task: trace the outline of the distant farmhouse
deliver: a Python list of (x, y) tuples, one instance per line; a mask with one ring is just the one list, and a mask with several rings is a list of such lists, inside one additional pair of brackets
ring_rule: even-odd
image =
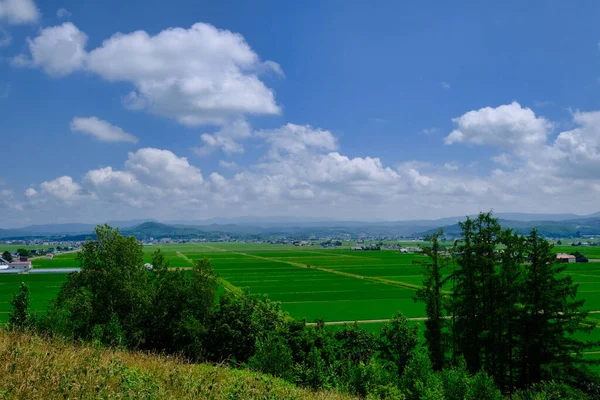
[(556, 259), (561, 262), (566, 263), (575, 263), (576, 261), (576, 257), (577, 256), (564, 253), (559, 253), (556, 255)]
[(30, 261), (24, 261), (10, 262), (0, 257), (0, 274), (19, 274), (26, 273), (32, 269), (32, 265)]

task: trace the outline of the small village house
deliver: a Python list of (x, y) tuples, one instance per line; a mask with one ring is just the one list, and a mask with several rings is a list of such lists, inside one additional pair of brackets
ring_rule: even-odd
[(564, 263), (575, 263), (576, 261), (576, 257), (573, 255), (568, 254), (564, 253), (558, 253), (556, 256), (557, 260)]

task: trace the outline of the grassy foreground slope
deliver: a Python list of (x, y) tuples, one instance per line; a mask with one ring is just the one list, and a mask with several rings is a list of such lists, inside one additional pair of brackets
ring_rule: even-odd
[(0, 330), (0, 399), (17, 398), (29, 399), (92, 398), (131, 399), (135, 398), (156, 399), (348, 399), (352, 397), (332, 392), (315, 392), (298, 388), (280, 379), (245, 370), (239, 370), (207, 364), (189, 364), (175, 358), (100, 348), (87, 345), (76, 345), (60, 339), (47, 339), (37, 336)]

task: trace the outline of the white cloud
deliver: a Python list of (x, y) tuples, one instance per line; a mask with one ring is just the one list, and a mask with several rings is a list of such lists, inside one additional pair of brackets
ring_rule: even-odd
[[(78, 206), (97, 219), (99, 214), (111, 219), (118, 215), (127, 218), (170, 218), (245, 215), (305, 215), (357, 219), (385, 218), (390, 219), (433, 218), (452, 215), (464, 215), (483, 210), (538, 212), (597, 212), (596, 199), (600, 192), (600, 160), (598, 153), (600, 138), (600, 112), (577, 112), (572, 115), (576, 128), (558, 134), (555, 140), (524, 142), (516, 140), (511, 148), (497, 143), (499, 153), (492, 159), (499, 165), (483, 170), (485, 164), (472, 166), (469, 160), (436, 164), (409, 160), (392, 167), (378, 157), (345, 155), (339, 151), (336, 137), (329, 131), (301, 125), (287, 124), (277, 129), (253, 131), (248, 139), (262, 140), (264, 155), (251, 165), (237, 165), (221, 159), (220, 168), (234, 170), (228, 178), (214, 171), (203, 172), (184, 157), (167, 150), (147, 148), (130, 153), (121, 168), (107, 167), (90, 170), (79, 183), (66, 176), (42, 184), (34, 201), (40, 204), (50, 195), (66, 202), (65, 214)], [(471, 127), (469, 133), (474, 137), (488, 134), (491, 128), (479, 123), (482, 134)], [(495, 118), (484, 119), (495, 129), (498, 125)], [(586, 196), (573, 196), (574, 192), (586, 192)], [(527, 121), (537, 121), (539, 117), (534, 116)]]
[(226, 154), (243, 153), (244, 149), (243, 145), (238, 142), (252, 136), (252, 130), (247, 121), (241, 119), (226, 124), (220, 128), (218, 132), (211, 134), (205, 133), (200, 136), (204, 146), (194, 148), (195, 153), (199, 155), (204, 156), (220, 149)]
[(143, 148), (134, 153), (130, 152), (128, 155), (128, 159), (125, 165), (126, 169), (135, 174), (140, 181), (145, 183), (152, 184), (157, 182), (166, 187), (192, 187), (203, 183), (203, 177), (200, 169), (190, 164), (186, 157), (178, 157), (170, 151), (152, 148)]
[(73, 181), (72, 177), (68, 176), (63, 176), (50, 181), (45, 181), (40, 186), (43, 192), (57, 199), (67, 202), (78, 200), (83, 197), (81, 190), (81, 186), (77, 183)]
[(88, 70), (109, 81), (130, 83), (135, 89), (124, 97), (125, 107), (132, 109), (145, 109), (157, 114), (173, 118), (185, 125), (221, 124), (244, 115), (260, 115), (279, 114), (281, 110), (275, 101), (274, 93), (259, 78), (259, 74), (270, 71), (282, 76), (281, 66), (271, 61), (262, 62), (241, 35), (203, 23), (194, 24), (190, 29), (176, 28), (166, 29), (153, 36), (142, 30), (127, 34), (118, 33), (103, 42), (101, 46), (86, 53), (87, 36), (71, 23), (67, 22), (59, 26), (44, 29), (37, 38), (28, 40), (29, 55), (21, 54), (13, 59), (13, 65), (43, 68), (50, 76), (64, 76), (76, 70)]
[[(14, 198), (14, 194), (12, 190), (8, 188), (0, 188), (0, 210), (6, 209), (11, 211), (3, 214), (3, 215), (7, 215), (3, 218), (11, 219), (14, 218), (15, 213), (23, 210), (23, 205)], [(0, 178), (0, 186), (4, 185)]]
[(306, 151), (307, 149), (322, 151), (331, 151), (337, 149), (337, 141), (333, 134), (327, 130), (315, 129), (308, 125), (298, 125), (289, 123), (277, 129), (256, 131), (256, 136), (265, 140), (270, 146), (270, 157), (278, 157), (284, 154), (294, 154)]
[(593, 112), (575, 112), (573, 116), (573, 120), (579, 127), (569, 131), (561, 132), (554, 141), (552, 148), (547, 151), (549, 159), (557, 164), (557, 173), (573, 177), (580, 177), (600, 179), (600, 111)]
[(507, 105), (503, 105), (496, 108), (487, 107), (474, 111), (470, 111), (452, 121), (458, 126), (445, 139), (446, 144), (463, 143), (471, 143), (481, 145), (491, 145), (506, 148), (544, 144), (552, 124), (542, 117), (536, 117), (533, 111), (528, 108), (522, 108), (519, 103), (514, 102)]
[(512, 163), (511, 157), (510, 155), (505, 153), (500, 154), (492, 157), (492, 161), (503, 166), (507, 167), (511, 165)]
[(172, 117), (185, 124), (192, 125), (211, 123), (222, 124), (232, 116), (248, 114), (277, 114), (281, 111), (275, 102), (274, 95), (256, 75), (259, 69), (271, 69), (277, 72), (281, 69), (273, 62), (263, 63), (241, 35), (225, 30), (219, 30), (210, 24), (196, 23), (190, 29), (174, 28), (165, 30), (152, 37), (142, 30), (127, 34), (116, 34), (89, 54), (88, 69), (108, 80), (130, 82), (137, 89), (129, 95), (129, 99), (135, 99), (134, 107), (147, 109), (155, 113)]
[(87, 56), (85, 49), (88, 37), (69, 21), (59, 26), (44, 28), (36, 38), (27, 40), (30, 56), (22, 54), (13, 58), (12, 62), (14, 66), (21, 66), (38, 67), (43, 68), (48, 75), (55, 77), (65, 76), (76, 70), (82, 69)]
[(61, 8), (57, 10), (56, 15), (59, 18), (67, 18), (71, 16), (72, 14), (71, 12), (64, 8)]
[(231, 162), (223, 160), (220, 160), (219, 162), (219, 166), (226, 169), (235, 169), (239, 166), (234, 162)]
[(0, 0), (0, 21), (5, 20), (9, 23), (14, 24), (18, 24), (33, 23), (38, 21), (40, 17), (40, 14), (33, 0)]
[(455, 171), (459, 170), (460, 166), (457, 161), (453, 161), (451, 162), (447, 162), (443, 164), (444, 168), (451, 171)]
[(441, 83), (441, 87), (446, 90), (452, 89), (451, 88), (451, 87), (450, 83), (443, 81)]
[(37, 195), (37, 191), (36, 190), (32, 188), (28, 188), (25, 192), (25, 196), (28, 198), (31, 198)]
[(113, 125), (106, 121), (98, 119), (97, 117), (75, 117), (71, 122), (71, 131), (80, 132), (92, 136), (100, 141), (109, 142), (122, 142), (137, 143), (139, 139), (131, 134), (126, 132), (120, 127)]

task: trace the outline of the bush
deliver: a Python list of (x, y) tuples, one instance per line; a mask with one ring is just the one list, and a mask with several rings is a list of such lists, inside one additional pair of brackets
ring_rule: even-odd
[(399, 389), (390, 385), (391, 379), (388, 372), (375, 358), (371, 358), (367, 363), (361, 362), (357, 364), (351, 364), (348, 369), (346, 374), (348, 381), (346, 389), (349, 393), (363, 397), (402, 399), (406, 398), (401, 393)]
[(210, 358), (216, 361), (230, 360), (235, 363), (246, 363), (254, 353), (257, 340), (265, 338), (268, 334), (284, 327), (285, 315), (279, 310), (279, 304), (271, 301), (265, 296), (252, 295), (247, 292), (239, 296), (233, 293), (225, 292), (220, 296), (218, 309), (215, 313), (211, 322), (211, 330), (208, 336), (207, 346), (211, 351)]
[(481, 371), (474, 375), (470, 381), (465, 399), (474, 400), (502, 400), (503, 398), (501, 393), (496, 387), (492, 378), (488, 376), (485, 372)]
[(410, 324), (403, 314), (397, 312), (393, 317), (390, 323), (384, 325), (381, 329), (379, 340), (379, 358), (394, 369), (394, 372), (398, 379), (403, 373), (405, 368), (409, 362), (419, 341), (418, 334), (418, 326)]
[(548, 382), (542, 382), (534, 384), (528, 389), (517, 392), (513, 397), (514, 400), (584, 400), (590, 398), (584, 393), (565, 384), (552, 381)]
[(265, 339), (258, 339), (256, 345), (256, 349), (254, 353), (250, 358), (248, 362), (248, 367), (256, 371), (270, 374), (277, 377), (280, 377), (289, 381), (293, 381), (293, 360), (292, 353), (287, 344), (282, 341), (280, 336), (275, 333), (269, 333)]
[(10, 328), (20, 328), (20, 329), (28, 327), (31, 319), (29, 313), (30, 292), (28, 286), (22, 282), (17, 293), (12, 297), (11, 304), (12, 308), (9, 314), (9, 319), (8, 323)]

